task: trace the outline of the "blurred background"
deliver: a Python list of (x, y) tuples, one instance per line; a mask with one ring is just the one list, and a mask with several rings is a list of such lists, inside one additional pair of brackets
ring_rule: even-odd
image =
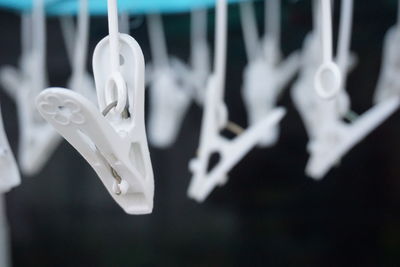
[[(150, 216), (127, 216), (111, 198), (92, 169), (65, 140), (43, 170), (37, 177), (23, 177), (22, 185), (6, 195), (7, 212), (11, 233), (13, 266), (233, 266), (400, 266), (400, 143), (397, 139), (400, 131), (400, 116), (399, 111), (345, 156), (339, 166), (331, 171), (324, 180), (317, 182), (305, 176), (304, 171), (308, 156), (306, 151), (307, 137), (302, 121), (291, 100), (288, 89), (279, 103), (289, 110), (283, 121), (280, 142), (271, 149), (255, 149), (231, 171), (229, 182), (223, 187), (217, 188), (202, 205), (187, 198), (186, 193), (191, 175), (188, 170), (188, 161), (194, 156), (198, 145), (202, 109), (193, 105), (185, 120), (177, 142), (171, 149), (161, 150), (151, 149), (156, 187), (154, 210)], [(380, 68), (383, 39), (386, 32), (396, 21), (397, 6), (395, 1), (356, 0), (352, 46), (358, 57), (358, 65), (350, 75), (347, 89), (351, 97), (352, 109), (360, 114), (370, 108)], [(247, 62), (240, 25), (238, 6), (232, 5), (229, 10), (229, 31), (226, 97), (231, 120), (246, 127), (246, 114), (240, 94), (243, 70)], [(285, 54), (301, 48), (306, 33), (311, 30), (310, 1), (283, 1), (283, 25), (282, 48)], [(50, 82), (52, 86), (65, 86), (71, 73), (58, 19), (52, 16), (48, 21), (48, 66)], [(20, 54), (20, 15), (4, 10), (0, 12), (0, 65), (9, 64), (16, 65)], [(170, 54), (187, 60), (190, 52), (190, 14), (164, 15), (165, 25)], [(7, 135), (15, 153), (18, 145), (17, 111), (14, 102), (1, 90), (0, 97)], [(98, 41), (108, 34), (106, 17), (92, 17), (91, 24), (90, 56)], [(134, 17), (144, 21), (130, 32), (141, 45), (147, 61), (151, 59), (145, 18)], [(213, 42), (214, 12), (209, 15), (209, 41)], [(263, 23), (263, 3), (257, 2), (260, 28)]]

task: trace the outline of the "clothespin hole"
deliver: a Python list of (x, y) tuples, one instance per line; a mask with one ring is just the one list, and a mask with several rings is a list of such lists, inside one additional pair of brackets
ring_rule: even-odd
[(214, 152), (209, 156), (208, 161), (207, 168), (207, 172), (211, 172), (218, 164), (221, 160), (221, 156), (220, 153), (216, 152)]
[(121, 54), (119, 57), (119, 62), (120, 66), (123, 66), (125, 62), (125, 60), (123, 56)]
[(125, 81), (120, 72), (114, 72), (108, 81), (106, 85), (105, 94), (105, 99), (106, 103), (111, 103), (117, 100), (117, 104), (114, 110), (118, 113), (122, 114), (126, 108), (127, 102), (127, 88)]

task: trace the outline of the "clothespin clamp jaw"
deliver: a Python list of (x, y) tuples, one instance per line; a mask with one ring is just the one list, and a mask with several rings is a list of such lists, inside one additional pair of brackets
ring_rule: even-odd
[(376, 105), (362, 115), (352, 123), (348, 124), (339, 119), (331, 121), (327, 121), (314, 141), (313, 140), (310, 146), (310, 158), (306, 167), (306, 174), (315, 179), (320, 180), (328, 173), (331, 168), (340, 162), (343, 156), (370, 133), (380, 125), (400, 107), (400, 97), (395, 97)]
[[(238, 136), (231, 140), (221, 135), (221, 131), (225, 129), (228, 123), (228, 114), (226, 104), (216, 96), (218, 81), (215, 76), (211, 76), (209, 80), (206, 92), (206, 99), (202, 124), (200, 144), (197, 157), (189, 162), (189, 168), (193, 175), (188, 191), (188, 196), (193, 199), (199, 202), (203, 202), (214, 189), (215, 187), (224, 185), (228, 179), (228, 173), (253, 147), (259, 143), (263, 136), (283, 118), (286, 111), (282, 108), (276, 108), (266, 117), (261, 121), (251, 127)], [(209, 164), (213, 154), (219, 154), (219, 162), (209, 171)]]
[(9, 191), (20, 184), (21, 180), (17, 164), (13, 155), (12, 151), (8, 142), (4, 128), (2, 115), (0, 111), (0, 193), (5, 193)]

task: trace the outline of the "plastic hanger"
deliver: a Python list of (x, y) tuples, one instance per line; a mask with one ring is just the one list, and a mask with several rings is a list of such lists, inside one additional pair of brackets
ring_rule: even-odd
[(61, 21), (62, 31), (66, 45), (67, 52), (72, 69), (72, 74), (68, 83), (68, 88), (77, 92), (89, 99), (94, 103), (97, 103), (94, 83), (93, 79), (86, 69), (86, 64), (88, 45), (90, 19), (88, 9), (88, 0), (79, 0), (80, 9), (79, 10), (77, 25), (77, 29), (76, 31), (72, 17), (66, 16), (61, 17)]
[(20, 132), (19, 159), (22, 173), (29, 175), (34, 175), (38, 173), (50, 157), (61, 140), (60, 136), (42, 119), (35, 108), (34, 99), (46, 86), (47, 82), (46, 66), (45, 62), (46, 38), (44, 7), (43, 0), (36, 0), (32, 15), (28, 14), (23, 15), (22, 28), (23, 50), (20, 65), (20, 71), (8, 66), (1, 69), (0, 78), (3, 87), (10, 96), (13, 97), (17, 105)]
[(149, 137), (151, 144), (159, 148), (165, 148), (171, 146), (175, 141), (185, 115), (192, 101), (195, 100), (199, 103), (203, 102), (204, 89), (206, 78), (209, 72), (209, 53), (206, 39), (207, 29), (207, 10), (194, 10), (191, 15), (192, 25), (191, 46), (191, 66), (187, 65), (177, 58), (168, 56), (166, 41), (162, 21), (160, 14), (154, 14), (148, 15), (148, 24), (152, 56), (153, 59), (150, 77), (150, 96), (151, 102), (149, 124)]
[(59, 88), (50, 88), (41, 93), (36, 100), (36, 106), (43, 117), (82, 155), (95, 171), (114, 200), (129, 214), (146, 214), (151, 213), (153, 208), (154, 186), (153, 171), (147, 144), (144, 120), (144, 59), (141, 48), (130, 35), (118, 33), (118, 13), (116, 0), (108, 0), (109, 14), (109, 36), (105, 37), (96, 47), (93, 58), (93, 67), (100, 112), (89, 100), (77, 93), (70, 90)]
[[(322, 179), (332, 167), (339, 162), (344, 155), (384, 121), (398, 108), (400, 102), (398, 98), (395, 98), (373, 107), (362, 115), (350, 123), (343, 122), (343, 114), (346, 104), (346, 97), (340, 97), (340, 94), (331, 99), (322, 99), (314, 98), (314, 103), (313, 112), (319, 115), (313, 118), (313, 123), (318, 124), (309, 145), (310, 158), (306, 168), (306, 173), (314, 179)], [(350, 57), (349, 51), (350, 47), (351, 28), (353, 1), (351, 0), (342, 1), (341, 11), (338, 53), (337, 61), (341, 79), (346, 80), (348, 62)], [(346, 92), (342, 88), (338, 92)], [(321, 60), (324, 60), (322, 56)]]
[[(299, 52), (292, 53), (285, 61), (281, 60), (280, 41), (280, 23), (281, 18), (280, 13), (281, 0), (266, 0), (265, 3), (266, 30), (263, 42), (259, 40), (256, 22), (256, 18), (254, 12), (253, 3), (249, 1), (240, 3), (240, 10), (242, 27), (247, 55), (249, 62), (245, 69), (244, 76), (244, 82), (242, 92), (245, 105), (248, 112), (248, 120), (250, 125), (254, 125), (261, 120), (272, 111), (273, 111), (282, 92), (287, 83), (292, 79), (299, 68), (300, 62)], [(265, 135), (260, 144), (264, 147), (270, 146), (275, 144), (279, 136), (279, 125), (268, 130)]]
[[(270, 128), (276, 125), (283, 117), (286, 111), (282, 108), (277, 108), (267, 116), (263, 120), (252, 126), (234, 139), (229, 140), (221, 135), (220, 131), (227, 127), (228, 123), (228, 111), (223, 99), (224, 97), (226, 58), (227, 26), (227, 5), (226, 0), (217, 0), (216, 11), (215, 53), (214, 72), (209, 78), (206, 90), (206, 96), (204, 104), (204, 111), (200, 136), (200, 142), (197, 157), (191, 160), (189, 167), (193, 175), (188, 191), (188, 196), (202, 203), (216, 186), (224, 184), (227, 180), (227, 175), (231, 168), (247, 154), (251, 148), (255, 146)], [(214, 153), (219, 154), (220, 158), (219, 162), (209, 171), (207, 171), (210, 159)]]
[(398, 17), (396, 25), (392, 26), (388, 31), (385, 37), (383, 53), (383, 60), (380, 74), (376, 90), (374, 96), (374, 103), (378, 103), (400, 95), (400, 80), (398, 74), (400, 70), (400, 54), (398, 50), (400, 43), (400, 0), (398, 6)]

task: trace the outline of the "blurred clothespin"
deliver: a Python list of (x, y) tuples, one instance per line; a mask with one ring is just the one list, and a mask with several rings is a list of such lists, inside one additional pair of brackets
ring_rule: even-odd
[(374, 97), (374, 102), (377, 103), (396, 97), (400, 96), (400, 80), (399, 76), (400, 70), (400, 53), (399, 49), (400, 43), (400, 0), (398, 3), (398, 20), (396, 24), (389, 29), (387, 33), (384, 41), (383, 58), (381, 70), (377, 86)]
[(34, 175), (38, 173), (50, 157), (61, 140), (60, 136), (40, 116), (35, 107), (34, 99), (47, 85), (47, 79), (45, 58), (46, 50), (46, 21), (44, 11), (44, 0), (35, 0), (32, 14), (27, 13), (22, 15), (22, 53), (19, 70), (8, 66), (1, 69), (0, 76), (0, 80), (7, 93), (15, 100), (17, 106), (20, 134), (19, 143), (19, 160), (22, 173), (29, 175)]
[[(262, 41), (259, 40), (255, 14), (252, 1), (248, 1), (240, 3), (240, 10), (243, 33), (246, 51), (249, 62), (245, 69), (244, 76), (244, 80), (242, 92), (244, 101), (248, 114), (248, 121), (250, 125), (254, 125), (274, 110), (281, 95), (284, 88), (293, 77), (298, 70), (300, 65), (300, 58), (297, 52), (292, 53), (286, 60), (281, 60), (280, 40), (281, 0), (265, 0), (265, 34)], [(278, 125), (266, 132), (264, 137), (260, 143), (262, 147), (270, 146), (275, 144), (279, 136), (279, 130)]]
[[(200, 202), (204, 201), (216, 186), (224, 184), (227, 180), (228, 172), (258, 143), (269, 129), (277, 124), (284, 117), (285, 110), (281, 108), (277, 108), (262, 120), (245, 130), (238, 136), (231, 140), (222, 136), (220, 132), (229, 125), (228, 118), (228, 111), (224, 99), (227, 39), (227, 5), (226, 0), (217, 0), (216, 11), (215, 52), (214, 67), (214, 72), (209, 78), (204, 101), (204, 110), (200, 138), (200, 142), (197, 157), (191, 160), (189, 167), (193, 175), (188, 191), (188, 196)], [(214, 167), (209, 170), (209, 165), (211, 157), (216, 153), (221, 157)]]
[(167, 48), (161, 15), (157, 14), (148, 15), (148, 24), (151, 48), (152, 52), (152, 66), (149, 80), (150, 88), (150, 104), (149, 135), (150, 143), (157, 147), (162, 148), (171, 146), (175, 141), (179, 132), (182, 122), (193, 99), (201, 104), (204, 97), (204, 89), (207, 76), (209, 73), (209, 54), (207, 42), (207, 10), (193, 10), (191, 14), (191, 66), (184, 63), (179, 59), (168, 55)]
[(69, 16), (63, 16), (59, 19), (61, 20), (62, 31), (68, 54), (70, 63), (72, 67), (72, 73), (67, 87), (75, 91), (89, 99), (94, 103), (97, 103), (93, 78), (87, 71), (86, 65), (89, 37), (89, 29), (90, 21), (88, 0), (79, 0), (79, 11), (77, 19), (77, 27), (74, 26), (73, 18)]
[[(314, 179), (322, 179), (333, 166), (339, 162), (345, 154), (392, 114), (399, 106), (399, 99), (395, 98), (375, 106), (349, 123), (344, 122), (345, 113), (349, 112), (350, 102), (344, 87), (348, 71), (351, 64), (350, 49), (353, 5), (353, 0), (342, 1), (339, 35), (338, 53), (335, 61), (329, 56), (331, 48), (327, 48), (327, 40), (331, 40), (331, 32), (332, 28), (330, 10), (326, 5), (330, 5), (330, 0), (326, 2), (321, 1), (321, 6), (316, 5), (316, 9), (321, 11), (313, 16), (318, 22), (315, 28), (318, 35), (323, 36), (320, 40), (323, 45), (319, 46), (317, 36), (307, 40), (306, 50), (302, 60), (309, 65), (302, 74), (300, 80), (295, 87), (293, 95), (309, 131), (309, 148), (310, 158), (306, 168), (306, 173)], [(306, 88), (313, 84), (314, 91)], [(309, 79), (314, 75), (314, 83)], [(315, 49), (320, 46), (321, 50)]]

